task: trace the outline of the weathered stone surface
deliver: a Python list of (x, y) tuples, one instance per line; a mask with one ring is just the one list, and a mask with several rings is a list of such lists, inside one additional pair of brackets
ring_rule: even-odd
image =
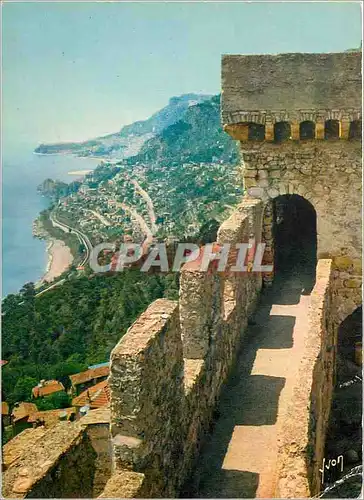
[(361, 279), (359, 278), (351, 278), (353, 279), (344, 280), (344, 287), (351, 288), (360, 288), (361, 286)]
[(24, 453), (35, 445), (44, 435), (46, 431), (45, 427), (39, 427), (32, 429), (26, 429), (16, 436), (3, 446), (2, 451), (3, 466), (5, 470), (16, 460), (21, 457)]
[(107, 483), (102, 493), (98, 498), (146, 498), (146, 493), (144, 487), (144, 482), (145, 478), (144, 474), (131, 471), (126, 471), (118, 470), (120, 471), (115, 471)]
[(86, 430), (94, 451), (96, 452), (96, 456), (94, 464), (93, 491), (92, 497), (97, 497), (103, 490), (111, 475), (112, 467), (112, 446), (109, 429), (110, 423), (110, 410), (107, 406), (99, 409), (89, 411), (87, 415), (81, 418), (79, 422)]
[(319, 492), (321, 486), (320, 465), (324, 456), (325, 437), (328, 424), (332, 398), (335, 348), (335, 331), (332, 304), (332, 286), (333, 282), (332, 261), (328, 259), (319, 261), (317, 268), (317, 278), (315, 286), (311, 294), (310, 317), (310, 326), (305, 339), (305, 352), (300, 368), (299, 385), (295, 388), (292, 403), (287, 413), (284, 429), (280, 438), (277, 468), (277, 498), (300, 498), (311, 497)]
[(208, 272), (191, 270), (188, 268), (183, 268), (181, 273), (180, 284), (180, 321), (183, 344), (183, 354), (185, 358), (196, 359), (204, 359), (207, 354), (211, 340), (213, 326), (216, 319), (220, 316), (222, 296), (221, 284), (218, 276)]
[[(111, 353), (111, 373), (109, 379), (111, 394), (111, 430), (115, 464), (118, 469), (128, 468), (144, 473), (151, 496), (169, 495), (173, 490), (168, 489), (175, 483), (177, 472), (177, 462), (172, 458), (178, 456), (182, 447), (183, 434), (181, 428), (184, 394), (182, 344), (177, 303), (161, 299), (151, 304), (132, 326)], [(165, 481), (169, 477), (170, 483)]]
[(356, 52), (330, 54), (303, 54), (253, 55), (224, 55), (222, 59), (222, 121), (224, 125), (246, 122), (264, 123), (268, 121), (289, 121), (293, 124), (306, 120), (316, 120), (317, 115), (321, 115), (323, 121), (332, 117), (329, 110), (361, 109), (361, 52)]
[(15, 498), (76, 498), (87, 498), (92, 496), (92, 492), (96, 453), (84, 428), (77, 423), (71, 422), (62, 422), (48, 430), (10, 465), (3, 475), (3, 484), (2, 493), (4, 497)]

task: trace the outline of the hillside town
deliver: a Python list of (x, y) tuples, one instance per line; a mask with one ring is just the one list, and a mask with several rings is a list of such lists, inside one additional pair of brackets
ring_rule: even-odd
[(161, 165), (135, 165), (131, 174), (129, 165), (104, 162), (94, 171), (88, 174), (83, 178), (76, 192), (60, 197), (56, 208), (57, 218), (62, 222), (87, 234), (93, 244), (103, 241), (113, 241), (126, 236), (131, 236), (135, 242), (143, 241), (145, 230), (141, 218), (157, 237), (187, 238), (196, 235), (203, 224), (212, 219), (221, 220), (228, 215), (242, 196), (242, 189), (234, 184), (236, 174), (235, 169), (228, 169), (221, 163), (209, 163), (183, 164), (174, 169)]
[[(110, 391), (107, 380), (109, 373), (109, 362), (89, 366), (87, 370), (69, 376), (68, 390), (59, 380), (41, 380), (32, 390), (27, 401), (16, 402), (11, 409), (6, 401), (2, 401), (1, 413), (3, 442), (8, 441), (11, 446), (4, 445), (4, 455), (6, 460), (7, 449), (13, 449), (13, 439), (21, 439), (22, 433), (28, 429), (42, 427), (46, 429), (53, 427), (62, 421), (77, 421), (88, 414), (92, 410), (108, 407), (110, 400)], [(70, 401), (72, 406), (56, 408), (49, 410), (39, 410), (38, 406), (55, 394), (64, 396), (63, 401)]]

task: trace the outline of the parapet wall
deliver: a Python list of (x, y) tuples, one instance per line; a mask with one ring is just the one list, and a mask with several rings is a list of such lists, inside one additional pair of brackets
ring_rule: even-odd
[(345, 52), (347, 53), (308, 54), (298, 53), (270, 55), (223, 55), (222, 60), (222, 120), (224, 125), (248, 122), (266, 124), (283, 121), (300, 122), (308, 120), (323, 121), (331, 119), (357, 120), (361, 109), (361, 52)]
[(77, 423), (63, 422), (48, 431), (28, 447), (9, 467), (3, 475), (2, 495), (6, 498), (92, 498), (93, 486), (94, 464), (96, 455), (89, 438), (83, 427)]
[(305, 350), (299, 369), (298, 384), (294, 390), (292, 402), (286, 415), (279, 446), (277, 470), (277, 484), (276, 497), (281, 498), (307, 498), (318, 494), (322, 488), (320, 469), (324, 458), (325, 438), (329, 419), (332, 397), (336, 347), (336, 330), (334, 320), (335, 311), (332, 299), (334, 282), (332, 261), (327, 259), (318, 261), (316, 284), (311, 294), (311, 301), (309, 315), (309, 328), (305, 337)]
[[(195, 262), (185, 265), (181, 273), (179, 303), (162, 299), (153, 302), (132, 326), (111, 353), (111, 370), (109, 380), (111, 391), (111, 429), (114, 459), (114, 473), (103, 494), (125, 497), (178, 497), (180, 492), (194, 465), (205, 433), (209, 430), (213, 412), (223, 384), (227, 378), (249, 317), (254, 310), (263, 280), (259, 273), (244, 273), (232, 276), (217, 272), (212, 266), (207, 272), (200, 271)], [(262, 232), (262, 203), (258, 200), (246, 199), (236, 212), (219, 229), (219, 243), (247, 242), (249, 238), (255, 238), (259, 243)]]
[(109, 433), (109, 408), (102, 408), (98, 410), (93, 410), (77, 422), (61, 422), (48, 430), (43, 427), (27, 429), (6, 444), (3, 451), (3, 464), (4, 468), (2, 486), (2, 497), (9, 498), (93, 498), (102, 492), (111, 474), (111, 455)]

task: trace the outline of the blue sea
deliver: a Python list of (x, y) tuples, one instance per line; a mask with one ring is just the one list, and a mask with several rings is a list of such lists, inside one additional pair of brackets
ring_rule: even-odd
[(49, 206), (49, 200), (37, 193), (37, 186), (47, 178), (58, 179), (66, 182), (70, 182), (80, 177), (67, 174), (71, 171), (94, 169), (100, 161), (93, 159), (84, 159), (67, 156), (56, 156), (34, 155), (31, 148), (3, 153), (2, 172), (2, 296), (19, 291), (23, 284), (30, 281), (35, 282), (43, 276), (47, 263), (46, 242), (32, 237), (32, 224), (39, 212)]

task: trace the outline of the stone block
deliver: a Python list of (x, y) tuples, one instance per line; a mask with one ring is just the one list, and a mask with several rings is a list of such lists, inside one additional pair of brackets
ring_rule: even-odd
[(163, 450), (164, 454), (173, 453), (180, 447), (181, 433), (179, 428), (182, 417), (184, 392), (183, 381), (183, 358), (178, 303), (164, 299), (160, 299), (153, 302), (141, 316), (136, 320), (111, 353), (111, 367), (109, 379), (111, 394), (111, 433), (113, 440), (114, 460), (116, 468), (130, 468), (145, 473), (147, 477), (159, 477), (165, 473), (160, 464), (155, 464), (155, 457), (160, 456)]
[(224, 131), (228, 133), (234, 140), (236, 140), (244, 142), (248, 141), (248, 136), (249, 130), (248, 125), (240, 124), (231, 124), (229, 125), (225, 125), (224, 127)]
[(255, 178), (245, 177), (244, 178), (244, 188), (247, 189), (257, 186), (257, 182)]
[(256, 178), (258, 174), (258, 170), (254, 169), (245, 169), (244, 172), (244, 178), (251, 178), (255, 179)]
[(222, 284), (220, 276), (216, 273), (194, 270), (187, 268), (183, 268), (181, 273), (180, 284), (180, 321), (183, 345), (184, 358), (191, 359), (204, 359), (207, 354), (213, 333), (212, 329), (216, 316), (218, 316), (222, 305)]
[(274, 125), (271, 123), (267, 123), (265, 127), (265, 140), (268, 141), (273, 141), (274, 139)]
[(278, 170), (270, 170), (270, 177), (274, 179), (279, 179), (282, 175), (282, 174), (281, 170), (277, 169)]
[(285, 184), (284, 183), (280, 183), (279, 186), (278, 185), (280, 195), (284, 195), (288, 193), (288, 190)]
[(335, 267), (340, 268), (338, 269), (346, 270), (350, 268), (353, 264), (353, 260), (348, 256), (338, 256), (333, 258)]
[(107, 483), (102, 494), (97, 498), (146, 498), (147, 493), (144, 489), (145, 478), (144, 474), (131, 471), (122, 470), (124, 471), (115, 471)]
[(269, 171), (261, 169), (260, 171), (259, 169), (259, 180), (263, 179), (267, 179), (269, 177), (268, 172)]
[(359, 278), (352, 278), (344, 281), (344, 286), (347, 288), (361, 288), (362, 280)]
[(291, 136), (292, 140), (299, 140), (300, 138), (299, 130), (299, 126), (300, 126), (298, 122), (292, 121), (291, 124)]
[(353, 259), (353, 270), (354, 274), (362, 275), (362, 260), (360, 259)]
[(325, 137), (325, 126), (324, 122), (316, 122), (315, 131), (315, 138), (318, 140), (323, 140)]

